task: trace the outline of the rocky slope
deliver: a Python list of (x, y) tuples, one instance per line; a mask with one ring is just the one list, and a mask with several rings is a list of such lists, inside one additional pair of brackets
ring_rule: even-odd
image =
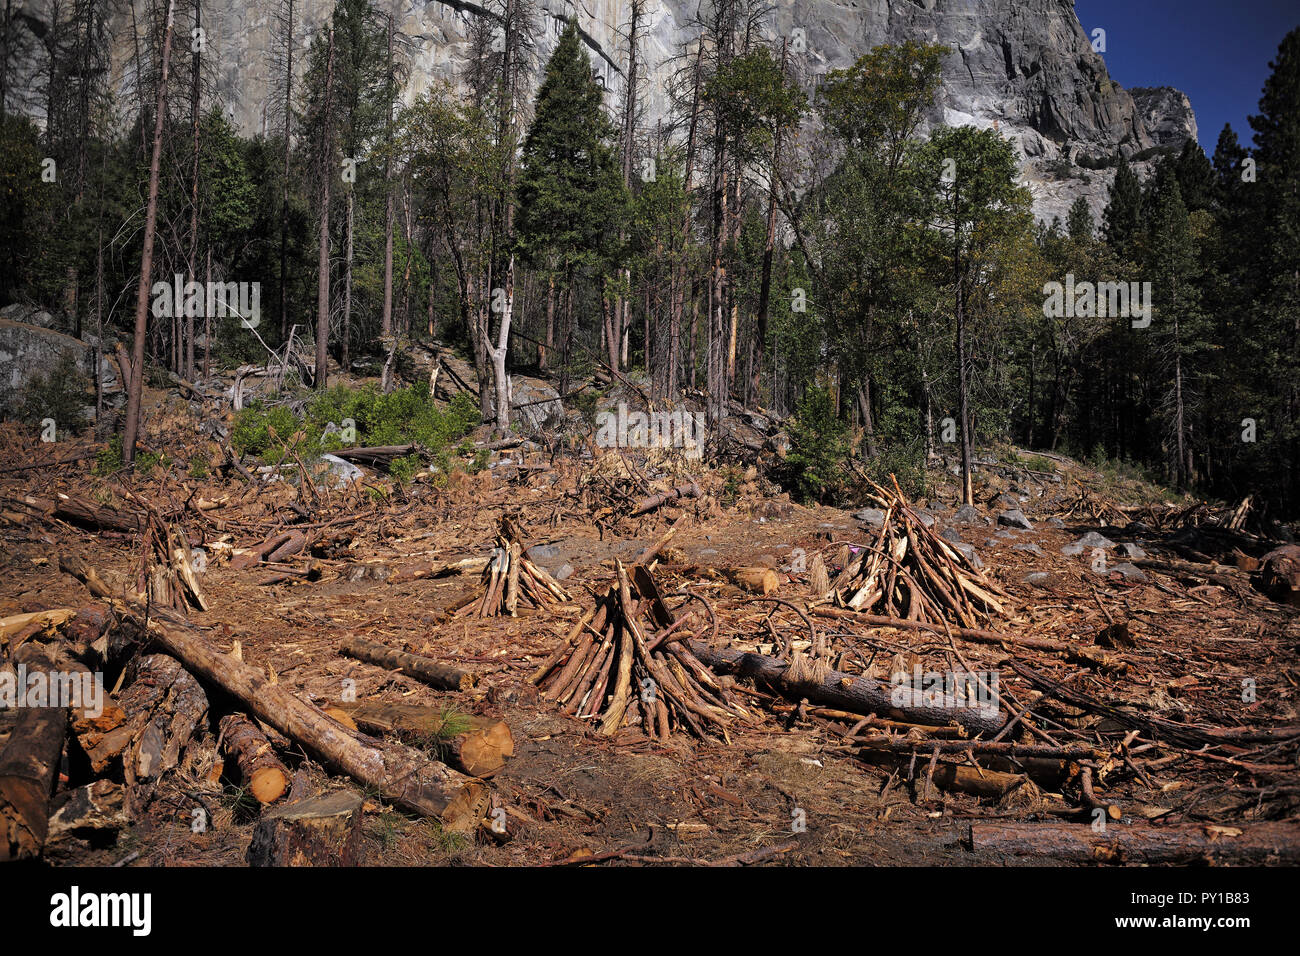
[[(1111, 172), (1082, 173), (1074, 159), (1136, 153), (1195, 133), (1195, 121), (1186, 97), (1174, 90), (1144, 91), (1140, 102), (1112, 81), (1075, 15), (1072, 0), (775, 0), (766, 26), (769, 37), (791, 37), (795, 67), (810, 90), (827, 71), (847, 66), (874, 45), (914, 39), (948, 45), (940, 105), (929, 121), (997, 128), (1017, 146), (1039, 217), (1063, 216), (1076, 195), (1087, 195), (1098, 212)], [(272, 6), (236, 0), (206, 0), (203, 13), (216, 89), (244, 132), (271, 131), (276, 125), (271, 79), (275, 68)], [(454, 79), (467, 52), (470, 25), (476, 18), (495, 17), (494, 6), (468, 0), (373, 0), (381, 12), (393, 14), (398, 30), (410, 39), (411, 79), (405, 94), (413, 98), (438, 79)], [(538, 0), (541, 33), (539, 65), (552, 50), (564, 17), (576, 13), (596, 69), (616, 103), (627, 55), (620, 37), (628, 15), (626, 0)], [(698, 33), (691, 22), (701, 4), (692, 0), (652, 1), (640, 56), (650, 69), (644, 102), (650, 123), (668, 108), (664, 91), (674, 56)], [(133, 23), (147, 17), (145, 0), (122, 4), (114, 28), (114, 86), (125, 95), (132, 87)], [(332, 6), (328, 0), (297, 0), (299, 43), (323, 22)], [(36, 31), (56, 0), (30, 0), (16, 30)], [(39, 51), (34, 34), (25, 45)]]

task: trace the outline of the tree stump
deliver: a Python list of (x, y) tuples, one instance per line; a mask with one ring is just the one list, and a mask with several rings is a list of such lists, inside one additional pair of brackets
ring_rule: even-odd
[(256, 828), (246, 857), (250, 866), (357, 866), (361, 857), (361, 821), (363, 800), (359, 795), (345, 791), (337, 791), (264, 812)]

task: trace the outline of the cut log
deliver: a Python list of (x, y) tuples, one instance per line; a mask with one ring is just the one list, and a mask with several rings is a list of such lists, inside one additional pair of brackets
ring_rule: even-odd
[(58, 494), (53, 513), (56, 517), (98, 529), (131, 533), (142, 530), (148, 522), (148, 517), (141, 513), (119, 510), (101, 505), (81, 497)]
[(766, 567), (741, 567), (730, 569), (725, 569), (723, 573), (734, 584), (747, 592), (762, 595), (767, 595), (777, 590), (780, 584), (780, 578), (774, 570)]
[(667, 503), (683, 498), (699, 498), (702, 490), (694, 480), (674, 487), (667, 491), (644, 498), (639, 502), (631, 513), (631, 517), (636, 517), (654, 510)]
[[(68, 725), (68, 715), (65, 707), (23, 707), (0, 755), (0, 861), (38, 857), (43, 850), (48, 834), (50, 797), (58, 769)], [(28, 645), (18, 657), (30, 675), (40, 671), (47, 674), (55, 668), (53, 656), (44, 649)]]
[(360, 864), (362, 843), (361, 824), (363, 800), (360, 795), (344, 791), (337, 791), (266, 811), (256, 827), (246, 857), (248, 864), (255, 867), (354, 866)]
[(1088, 825), (1059, 823), (984, 823), (971, 825), (969, 840), (972, 850), (1023, 856), (1043, 857), (1074, 863), (1157, 864), (1186, 864), (1202, 862), (1239, 865), (1300, 864), (1300, 823), (1264, 823), (1217, 826), (1197, 823), (1160, 826), (1136, 826), (1108, 825), (1101, 834)]
[(291, 780), (288, 770), (277, 756), (270, 742), (256, 723), (243, 714), (231, 713), (222, 718), (219, 726), (224, 752), (235, 760), (248, 789), (262, 805), (273, 803), (285, 793)]
[(514, 739), (508, 726), (503, 720), (456, 713), (445, 708), (376, 701), (340, 703), (335, 706), (353, 719), (359, 727), (371, 733), (394, 733), (419, 746), (432, 745), (445, 756), (448, 763), (473, 776), (485, 777), (499, 770), (514, 753)]
[(373, 665), (391, 668), (439, 689), (464, 691), (472, 689), (474, 682), (472, 675), (455, 668), (440, 663), (430, 658), (397, 650), (377, 642), (354, 636), (345, 639), (340, 648), (341, 653)]
[(951, 707), (943, 705), (950, 699), (941, 693), (936, 696), (937, 705), (917, 704), (898, 706), (893, 699), (892, 687), (869, 678), (842, 673), (826, 668), (820, 671), (803, 661), (800, 667), (760, 654), (729, 648), (714, 648), (699, 640), (684, 641), (696, 658), (714, 670), (762, 681), (795, 700), (806, 698), (814, 702), (858, 713), (876, 714), (911, 723), (942, 726), (955, 722), (973, 732), (996, 732), (1003, 723), (1002, 713), (984, 708), (964, 706), (954, 700)]

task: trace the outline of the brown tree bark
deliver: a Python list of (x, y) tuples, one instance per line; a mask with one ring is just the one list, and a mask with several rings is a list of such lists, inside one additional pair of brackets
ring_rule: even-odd
[(131, 380), (127, 384), (128, 396), (123, 439), (123, 463), (127, 466), (134, 465), (135, 445), (140, 429), (146, 339), (148, 332), (148, 315), (157, 217), (162, 139), (166, 108), (166, 95), (174, 21), (174, 0), (167, 0), (160, 75), (158, 88), (144, 232), (142, 244), (141, 266), (136, 303), (133, 351), (131, 363)]

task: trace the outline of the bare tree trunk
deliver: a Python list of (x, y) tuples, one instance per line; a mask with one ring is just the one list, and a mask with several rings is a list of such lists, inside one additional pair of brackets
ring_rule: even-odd
[(548, 274), (548, 285), (546, 313), (545, 344), (539, 350), (538, 363), (541, 370), (547, 369), (549, 356), (554, 347), (555, 319), (555, 278), (553, 274)]
[[(381, 321), (381, 335), (388, 336), (392, 334), (393, 261), (394, 199), (391, 182), (391, 155), (385, 154), (385, 167), (386, 208), (383, 307)], [(387, 62), (386, 141), (392, 146), (392, 93), (394, 81), (393, 61), (394, 22), (391, 13), (387, 19)], [(430, 321), (430, 335), (432, 335), (432, 311)]]
[(966, 352), (966, 321), (963, 291), (963, 276), (960, 251), (960, 229), (957, 219), (958, 204), (954, 185), (954, 268), (955, 290), (956, 344), (958, 370), (959, 425), (961, 448), (962, 486), (963, 504), (973, 505), (972, 460), (970, 425), (968, 403), (968, 382)]
[(322, 391), (326, 388), (328, 373), (328, 342), (330, 315), (329, 215), (330, 211), (331, 180), (333, 175), (331, 141), (331, 107), (334, 47), (334, 34), (332, 24), (328, 33), (327, 63), (321, 165), (321, 178), (322, 200), (318, 265), (318, 307), (316, 337), (316, 353), (315, 388)]
[(157, 215), (162, 139), (166, 105), (166, 89), (170, 63), (170, 55), (174, 15), (174, 0), (168, 0), (163, 42), (161, 69), (157, 95), (149, 184), (139, 283), (137, 293), (131, 378), (128, 384), (128, 399), (123, 441), (123, 463), (128, 466), (134, 464), (135, 446), (140, 428), (145, 349), (148, 326), (147, 322)]
[(341, 349), (341, 366), (344, 374), (350, 374), (350, 325), (352, 301), (354, 242), (354, 188), (347, 191), (346, 214), (346, 246), (344, 304)]
[(289, 333), (287, 298), (288, 282), (288, 228), (290, 193), (291, 138), (292, 106), (293, 54), (294, 43), (293, 30), (294, 0), (287, 0), (286, 51), (283, 138), (283, 163), (282, 202), (280, 222), (280, 319), (282, 339), (287, 338)]
[(514, 258), (512, 255), (507, 270), (505, 292), (505, 303), (500, 322), (497, 342), (491, 353), (495, 386), (495, 427), (503, 436), (509, 433), (510, 388), (506, 370), (506, 359), (512, 318), (514, 294)]
[[(193, 146), (191, 186), (191, 209), (188, 260), (188, 279), (196, 279), (199, 219), (200, 122), (199, 112), (200, 104), (200, 76), (202, 43), (192, 50), (191, 115)], [(186, 308), (184, 377), (192, 382), (194, 376), (194, 318), (190, 310)], [(194, 24), (196, 30), (201, 30), (201, 0), (194, 0)]]

